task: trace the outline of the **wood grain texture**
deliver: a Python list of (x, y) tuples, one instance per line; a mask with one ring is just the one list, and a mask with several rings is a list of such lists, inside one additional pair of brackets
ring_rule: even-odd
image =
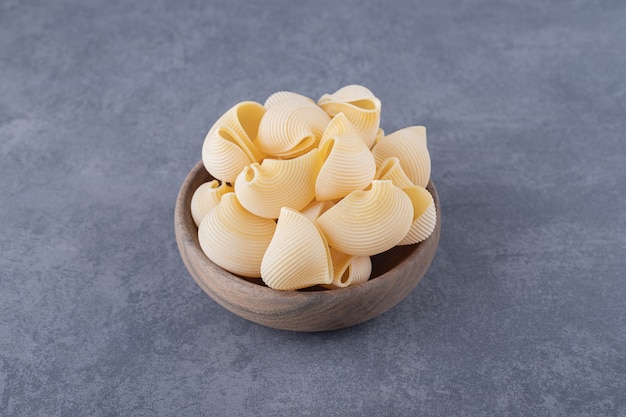
[(189, 272), (198, 285), (214, 300), (225, 308), (243, 318), (269, 327), (295, 331), (327, 331), (351, 326), (371, 319), (383, 313), (404, 299), (423, 277), (436, 253), (441, 227), (441, 213), (438, 196), (434, 185), (431, 181), (427, 187), (433, 196), (437, 211), (437, 225), (431, 236), (423, 242), (413, 245), (396, 247), (372, 258), (372, 276), (369, 281), (346, 288), (327, 290), (319, 287), (298, 291), (278, 291), (265, 286), (261, 280), (244, 278), (232, 274), (217, 266), (206, 257), (199, 246), (197, 230), (191, 215), (190, 204), (193, 193), (201, 184), (213, 179), (200, 161), (190, 172), (181, 186), (175, 208), (175, 234), (180, 254)]

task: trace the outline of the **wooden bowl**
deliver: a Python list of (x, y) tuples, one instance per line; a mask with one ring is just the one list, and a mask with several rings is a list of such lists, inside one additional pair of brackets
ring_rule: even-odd
[(399, 303), (421, 280), (435, 255), (440, 235), (441, 215), (437, 192), (432, 181), (428, 186), (436, 205), (438, 222), (431, 236), (419, 244), (395, 247), (372, 258), (372, 274), (369, 281), (350, 287), (330, 290), (319, 287), (296, 291), (278, 291), (265, 286), (261, 279), (244, 278), (228, 272), (215, 264), (206, 257), (200, 248), (196, 226), (191, 215), (190, 204), (193, 193), (201, 184), (213, 179), (200, 161), (190, 172), (181, 186), (175, 208), (175, 233), (180, 254), (189, 272), (199, 286), (214, 300), (226, 309), (243, 318), (269, 327), (295, 331), (325, 331), (348, 327), (372, 319)]

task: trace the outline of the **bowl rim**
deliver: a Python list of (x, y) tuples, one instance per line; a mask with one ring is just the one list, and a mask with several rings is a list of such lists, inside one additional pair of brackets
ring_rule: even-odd
[[(230, 279), (229, 284), (237, 286), (239, 291), (243, 291), (255, 296), (279, 297), (309, 299), (317, 297), (333, 297), (344, 296), (347, 292), (355, 293), (363, 291), (371, 291), (373, 287), (383, 286), (387, 280), (393, 280), (396, 276), (395, 272), (410, 263), (412, 258), (420, 255), (427, 250), (424, 243), (431, 239), (436, 239), (438, 244), (441, 218), (439, 199), (437, 191), (433, 182), (429, 181), (427, 188), (433, 197), (437, 214), (437, 224), (436, 229), (425, 241), (409, 246), (415, 246), (404, 258), (391, 269), (371, 278), (367, 281), (343, 288), (325, 289), (317, 291), (279, 291), (253, 281), (256, 278), (244, 278), (223, 269), (212, 262), (201, 250), (198, 239), (197, 228), (188, 227), (193, 221), (189, 222), (192, 213), (187, 209), (190, 205), (191, 197), (197, 186), (192, 190), (193, 183), (197, 181), (202, 176), (207, 178), (199, 184), (214, 179), (206, 169), (200, 160), (194, 166), (188, 174), (180, 187), (175, 207), (176, 235), (180, 251), (189, 250), (196, 252), (191, 255), (198, 255), (207, 266), (216, 268), (219, 273), (220, 279)], [(205, 291), (210, 290), (200, 277), (193, 264), (186, 267), (193, 269), (195, 273), (191, 273), (192, 277)], [(185, 242), (192, 243), (192, 245), (180, 245)], [(420, 281), (416, 279), (415, 286)]]
[(438, 195), (433, 183), (429, 182), (427, 188), (431, 193), (435, 202), (437, 221), (434, 231), (425, 241), (416, 244), (395, 247), (372, 258), (373, 276), (367, 281), (344, 288), (313, 290), (279, 291), (266, 286), (258, 279), (241, 277), (225, 270), (214, 263), (203, 253), (198, 240), (197, 228), (192, 218), (190, 207), (191, 198), (197, 187), (213, 178), (199, 161), (191, 170), (181, 185), (175, 206), (174, 221), (176, 239), (180, 254), (188, 272), (197, 284), (211, 299), (230, 312), (244, 319), (271, 328), (301, 332), (331, 331), (359, 324), (374, 318), (394, 307), (414, 289), (427, 272), (437, 251), (441, 228), (441, 213)]

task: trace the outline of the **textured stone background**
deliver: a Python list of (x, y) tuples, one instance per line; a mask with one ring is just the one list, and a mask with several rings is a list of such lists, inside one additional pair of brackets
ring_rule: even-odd
[[(380, 416), (394, 415), (453, 416), (626, 416), (626, 3), (622, 1), (380, 1), (376, 2), (110, 1), (54, 1), (0, 0), (0, 416), (224, 416), (271, 415)], [(435, 179), (443, 206), (443, 233), (437, 257), (421, 284), (394, 309), (363, 325), (332, 333), (300, 334), (269, 329), (245, 321), (220, 308), (197, 287), (180, 260), (173, 233), (173, 204), (184, 176), (199, 159), (203, 137), (215, 119), (238, 100), (262, 101), (275, 90), (293, 90), (315, 98), (351, 82), (369, 86), (383, 101), (382, 127), (388, 132), (413, 124), (427, 125)]]

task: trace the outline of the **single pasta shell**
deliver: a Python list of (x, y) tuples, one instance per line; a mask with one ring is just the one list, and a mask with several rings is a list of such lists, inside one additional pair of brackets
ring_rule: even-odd
[(331, 94), (325, 94), (319, 101), (324, 101), (329, 99), (346, 102), (351, 102), (375, 97), (371, 90), (364, 86), (356, 84), (352, 84), (343, 87)]
[(342, 88), (332, 94), (324, 94), (318, 101), (319, 106), (332, 117), (340, 113), (344, 113), (350, 122), (353, 124), (368, 148), (372, 147), (377, 136), (380, 123), (381, 103), (370, 90), (365, 87), (358, 85), (350, 85)]
[(372, 151), (376, 161), (377, 166), (380, 166), (384, 160), (390, 157), (397, 157), (404, 171), (413, 184), (426, 187), (429, 181), (431, 169), (431, 161), (427, 147), (426, 130), (424, 126), (414, 126), (399, 130), (391, 134), (386, 136), (375, 145)]
[(363, 191), (354, 191), (345, 197), (319, 217), (316, 222), (326, 237), (331, 247), (350, 255), (371, 256), (387, 250), (391, 248), (401, 241), (411, 227), (413, 216), (413, 209), (410, 197), (389, 180), (374, 180), (371, 185), (371, 189)]
[(300, 210), (301, 215), (302, 214), (310, 220), (314, 221), (322, 214), (335, 204), (331, 200), (324, 201), (320, 201), (314, 200), (304, 208)]
[(245, 101), (237, 104), (232, 107), (217, 120), (212, 129), (218, 129), (225, 126), (232, 129), (238, 140), (242, 141), (241, 145), (244, 151), (251, 154), (255, 160), (261, 159), (264, 155), (252, 144), (256, 139), (260, 122), (265, 112), (265, 108), (259, 103), (252, 101)]
[(356, 190), (361, 190), (368, 186), (374, 178), (376, 171), (376, 164), (372, 153), (361, 139), (352, 125), (342, 112), (335, 116), (327, 127), (321, 140), (319, 148), (324, 162), (315, 182), (315, 196), (318, 201), (331, 200), (341, 198)]
[(321, 284), (330, 284), (332, 280), (333, 267), (329, 248), (324, 236), (314, 223), (300, 213), (284, 206), (280, 212), (275, 233), (263, 258), (261, 266), (261, 276), (266, 285), (276, 290), (293, 290)]
[(421, 242), (430, 236), (434, 229), (437, 221), (436, 210), (433, 198), (427, 189), (415, 185), (402, 189), (410, 197), (413, 207), (414, 212), (411, 227), (403, 239), (397, 244), (402, 245), (408, 245)]
[(316, 104), (313, 100), (305, 96), (294, 92), (286, 91), (281, 91), (274, 93), (268, 97), (263, 106), (267, 109), (273, 106), (277, 103), (286, 99), (292, 98), (299, 99), (312, 104)]
[(371, 275), (372, 265), (371, 260), (369, 256), (356, 256), (345, 254), (331, 247), (330, 250), (333, 267), (333, 280), (331, 284), (322, 285), (328, 289), (349, 287), (348, 286), (367, 281)]
[(202, 148), (202, 159), (205, 167), (212, 176), (224, 182), (234, 182), (235, 178), (243, 168), (254, 161), (242, 148), (237, 142), (235, 133), (229, 127), (223, 127), (219, 129), (210, 131), (207, 135)]
[(201, 184), (196, 190), (192, 196), (191, 203), (191, 212), (194, 221), (197, 227), (205, 215), (219, 203), (223, 194), (234, 191), (232, 187), (225, 183), (220, 184), (218, 180), (212, 180), (212, 181)]
[(325, 128), (330, 121), (330, 117), (317, 105), (301, 98), (292, 96), (277, 100), (268, 108), (260, 123), (257, 138), (257, 144), (264, 153), (275, 157), (290, 158), (302, 155), (318, 145)]
[(235, 192), (243, 207), (257, 216), (274, 219), (278, 218), (281, 209), (284, 205), (299, 211), (315, 198), (315, 179), (320, 169), (322, 162), (318, 149), (314, 149), (303, 155), (292, 159), (277, 159), (265, 158), (261, 164), (255, 163), (245, 167), (235, 181)]
[(200, 224), (198, 232), (199, 243), (206, 256), (217, 265), (232, 273), (246, 277), (257, 278), (261, 276), (260, 268), (262, 259), (276, 228), (276, 223), (272, 220), (259, 217), (248, 212), (242, 207), (234, 193), (230, 192), (223, 195), (221, 200), (216, 207), (205, 215)]
[(402, 168), (400, 161), (397, 157), (389, 157), (382, 162), (378, 168), (374, 179), (385, 180), (391, 180), (394, 185), (402, 189), (413, 186), (414, 185), (408, 177)]
[(257, 135), (259, 125), (266, 109), (259, 103), (247, 101), (239, 103), (231, 108), (216, 121), (207, 134), (202, 147), (202, 159), (206, 169), (213, 177), (226, 182), (233, 182), (243, 167), (255, 161), (259, 161), (265, 156), (258, 148), (254, 141)]

